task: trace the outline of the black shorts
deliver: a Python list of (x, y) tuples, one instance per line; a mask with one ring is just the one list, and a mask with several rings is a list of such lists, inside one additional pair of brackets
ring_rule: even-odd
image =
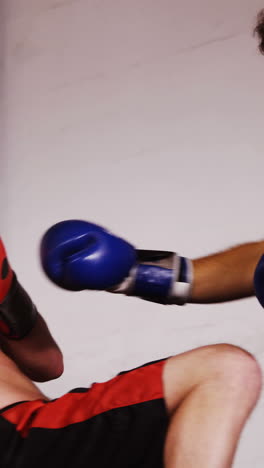
[(164, 443), (168, 424), (168, 416), (163, 395), (162, 373), (165, 359), (120, 374), (106, 383), (94, 383), (90, 388), (77, 388), (55, 400), (49, 401), (40, 400), (20, 402), (4, 408), (0, 413), (0, 468), (111, 468), (162, 468)]

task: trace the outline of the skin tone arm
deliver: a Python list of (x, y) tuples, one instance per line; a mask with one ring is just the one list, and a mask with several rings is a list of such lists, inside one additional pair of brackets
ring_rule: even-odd
[(35, 382), (43, 382), (58, 378), (63, 372), (63, 356), (61, 351), (51, 334), (43, 318), (39, 313), (36, 322), (33, 328), (27, 336), (21, 340), (12, 340), (0, 335), (0, 347), (5, 354), (11, 358), (25, 375)]
[(192, 291), (192, 296), (189, 302), (196, 303), (214, 303), (234, 300), (252, 296), (254, 293), (253, 279), (255, 269), (260, 258), (264, 252), (264, 241), (248, 243), (237, 246), (225, 251), (194, 260), (193, 259), (194, 279)]
[[(23, 288), (19, 283), (9, 263), (5, 247), (0, 237), (0, 323), (1, 327), (0, 340), (0, 363), (9, 361), (4, 359), (6, 354), (12, 360), (29, 379), (39, 382), (50, 380), (59, 377), (63, 371), (63, 357), (60, 349), (51, 334), (44, 320), (38, 312), (27, 292)], [(12, 336), (22, 337), (24, 338), (12, 339)]]

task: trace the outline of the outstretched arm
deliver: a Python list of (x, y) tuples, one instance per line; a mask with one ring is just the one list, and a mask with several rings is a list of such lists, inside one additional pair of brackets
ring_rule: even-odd
[(56, 224), (50, 227), (42, 238), (41, 247), (41, 259), (43, 268), (48, 277), (57, 285), (67, 290), (104, 290), (114, 293), (136, 296), (150, 301), (164, 304), (211, 303), (228, 301), (248, 297), (254, 294), (253, 278), (255, 269), (258, 261), (264, 252), (264, 241), (246, 243), (221, 252), (197, 259), (191, 260), (171, 252), (164, 251), (138, 250), (131, 244), (100, 226), (81, 220), (67, 220)]
[(189, 302), (196, 303), (212, 303), (221, 302), (244, 298), (254, 295), (254, 291), (253, 278), (257, 263), (264, 252), (264, 241), (247, 243), (237, 246), (225, 251), (197, 259), (193, 260), (193, 284), (191, 296)]

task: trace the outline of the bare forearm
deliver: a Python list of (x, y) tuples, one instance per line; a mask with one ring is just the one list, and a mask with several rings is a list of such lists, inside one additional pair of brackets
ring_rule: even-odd
[(219, 253), (205, 257), (193, 260), (194, 277), (191, 298), (189, 302), (196, 303), (212, 303), (228, 301), (248, 297), (254, 295), (253, 279), (256, 266), (261, 256), (264, 252), (264, 241), (259, 241), (240, 245)]
[(0, 340), (0, 347), (18, 366), (30, 379), (39, 382), (41, 382), (57, 378), (63, 373), (63, 356), (57, 344), (51, 334), (43, 318), (42, 318), (39, 313), (34, 326), (27, 336), (20, 340), (13, 340), (1, 335)]

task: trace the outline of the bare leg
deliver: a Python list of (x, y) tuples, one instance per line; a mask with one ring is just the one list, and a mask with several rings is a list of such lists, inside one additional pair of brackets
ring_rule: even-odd
[(166, 441), (164, 457), (166, 468), (231, 468), (239, 437), (247, 419), (255, 405), (259, 397), (261, 386), (261, 374), (258, 364), (251, 355), (239, 348), (229, 345), (216, 345), (197, 349), (169, 359), (165, 365), (163, 376), (164, 380), (165, 398), (171, 419)]

